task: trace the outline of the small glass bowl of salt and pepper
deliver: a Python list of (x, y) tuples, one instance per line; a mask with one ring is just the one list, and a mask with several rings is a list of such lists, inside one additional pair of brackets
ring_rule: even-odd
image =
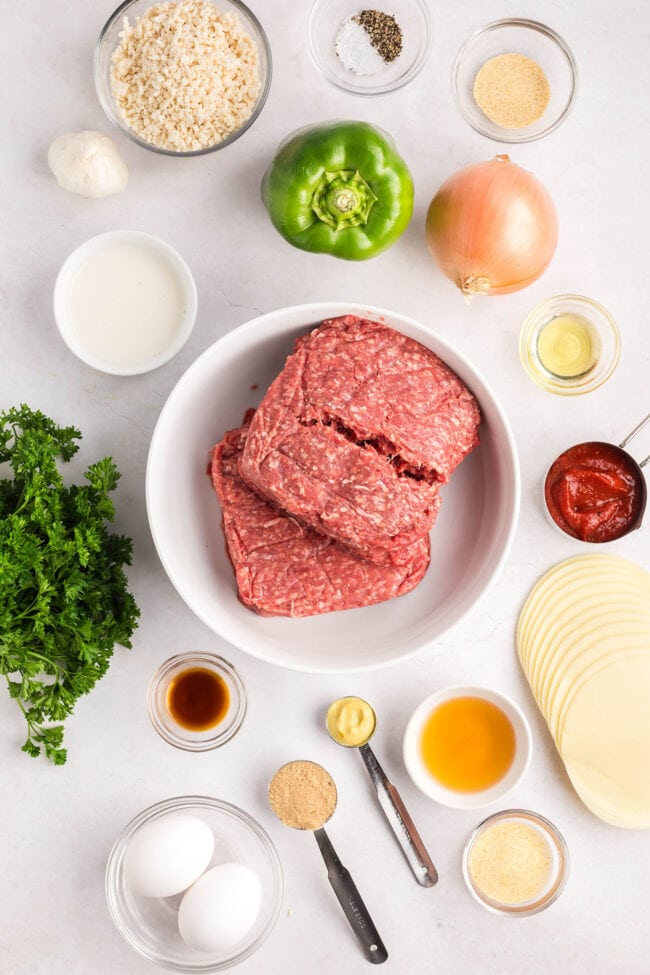
[(327, 80), (341, 90), (358, 95), (379, 95), (396, 91), (417, 76), (426, 61), (431, 45), (431, 17), (425, 0), (392, 0), (391, 5), (364, 8), (358, 0), (315, 0), (310, 12), (308, 23), (308, 48), (314, 64)]

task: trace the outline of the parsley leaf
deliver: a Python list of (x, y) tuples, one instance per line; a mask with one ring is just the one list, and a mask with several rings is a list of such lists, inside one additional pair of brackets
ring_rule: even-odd
[(109, 533), (105, 524), (114, 518), (114, 506), (109, 494), (116, 488), (120, 475), (110, 456), (90, 466), (85, 473), (85, 484), (65, 486), (56, 461), (68, 462), (79, 449), (80, 431), (74, 427), (61, 427), (42, 413), (25, 405), (0, 412), (0, 464), (9, 464), (14, 476), (0, 480), (0, 674), (5, 676), (10, 697), (18, 703), (27, 724), (27, 738), (21, 750), (36, 758), (42, 752), (56, 764), (64, 764), (68, 755), (63, 745), (63, 720), (71, 714), (77, 699), (88, 692), (107, 671), (115, 643), (128, 648), (140, 612), (130, 591), (123, 566), (131, 563), (132, 543), (129, 538)]

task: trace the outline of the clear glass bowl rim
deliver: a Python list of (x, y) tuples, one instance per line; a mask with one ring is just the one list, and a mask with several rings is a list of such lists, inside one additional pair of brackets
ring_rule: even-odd
[[(137, 953), (153, 963), (183, 975), (213, 975), (240, 963), (254, 953), (268, 937), (275, 925), (281, 909), (284, 887), (284, 880), (280, 858), (270, 837), (262, 826), (246, 811), (235, 805), (213, 797), (197, 795), (171, 797), (149, 806), (134, 817), (124, 828), (111, 848), (107, 862), (105, 876), (105, 894), (111, 919), (122, 938)], [(260, 841), (268, 856), (273, 878), (275, 904), (267, 923), (254, 942), (229, 960), (215, 964), (208, 963), (190, 968), (166, 961), (160, 956), (155, 956), (142, 949), (123, 920), (117, 886), (117, 879), (129, 840), (141, 826), (169, 812), (190, 811), (197, 807), (215, 809), (232, 817), (250, 828)]]
[[(501, 916), (516, 917), (530, 916), (541, 912), (555, 902), (565, 888), (569, 876), (570, 862), (567, 844), (557, 827), (549, 820), (540, 814), (524, 808), (513, 808), (496, 812), (485, 819), (470, 833), (463, 849), (462, 858), (462, 873), (468, 890), (475, 900), (488, 910)], [(498, 821), (516, 818), (531, 821), (544, 831), (555, 844), (559, 860), (558, 873), (549, 891), (538, 901), (519, 908), (515, 905), (502, 905), (483, 896), (472, 882), (469, 869), (469, 854), (475, 841), (489, 826)]]
[[(235, 736), (244, 721), (247, 709), (247, 697), (245, 685), (241, 676), (233, 664), (218, 654), (207, 651), (190, 651), (167, 658), (154, 672), (147, 689), (147, 707), (150, 720), (154, 728), (161, 738), (174, 747), (187, 751), (196, 752), (210, 751), (225, 744)], [(217, 671), (226, 676), (229, 682), (235, 687), (237, 694), (237, 711), (230, 725), (219, 733), (220, 724), (215, 725), (215, 735), (203, 741), (182, 738), (181, 734), (173, 735), (165, 726), (160, 718), (157, 705), (157, 690), (160, 683), (171, 671), (180, 666), (191, 667), (212, 664)]]
[[(471, 128), (487, 138), (500, 143), (515, 144), (536, 141), (557, 129), (568, 116), (573, 108), (578, 92), (578, 71), (576, 62), (570, 48), (561, 36), (553, 29), (537, 21), (524, 18), (504, 18), (492, 22), (477, 30), (466, 40), (456, 55), (452, 69), (451, 84), (454, 101), (458, 112)], [(555, 43), (567, 61), (572, 78), (571, 92), (563, 110), (550, 124), (540, 131), (526, 135), (508, 134), (509, 130), (504, 129), (498, 136), (476, 122), (463, 111), (458, 93), (458, 77), (463, 60), (470, 46), (481, 36), (504, 27), (521, 27), (533, 30), (545, 36)]]
[[(101, 106), (109, 121), (121, 132), (134, 143), (158, 154), (174, 157), (191, 157), (205, 155), (226, 147), (234, 142), (250, 128), (261, 113), (269, 94), (273, 72), (271, 48), (266, 32), (255, 14), (240, 0), (229, 0), (254, 26), (264, 49), (266, 64), (265, 76), (261, 80), (261, 88), (257, 103), (251, 115), (241, 127), (219, 143), (198, 150), (176, 151), (156, 146), (141, 139), (124, 124), (110, 99), (105, 99), (102, 85), (100, 79), (99, 58), (105, 36), (113, 26), (138, 0), (124, 0), (110, 16), (100, 31), (96, 44), (93, 62), (93, 74), (96, 93)], [(155, 5), (155, 0), (151, 0), (151, 5)]]
[(417, 76), (428, 59), (431, 47), (432, 21), (431, 10), (424, 0), (411, 0), (421, 11), (426, 31), (423, 41), (422, 51), (411, 67), (403, 76), (388, 84), (371, 88), (359, 88), (352, 83), (348, 84), (334, 77), (327, 69), (320, 58), (314, 39), (313, 23), (317, 13), (324, 6), (328, 6), (329, 0), (313, 0), (307, 19), (307, 46), (313, 64), (326, 80), (338, 89), (347, 93), (362, 96), (374, 96), (386, 94), (396, 91), (403, 87)]

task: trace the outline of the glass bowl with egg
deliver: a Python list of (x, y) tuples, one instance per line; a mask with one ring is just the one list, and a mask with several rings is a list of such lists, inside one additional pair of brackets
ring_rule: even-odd
[(525, 319), (520, 332), (519, 351), (521, 362), (531, 379), (547, 391), (566, 396), (580, 395), (597, 389), (611, 377), (620, 359), (620, 336), (615, 320), (601, 304), (589, 298), (572, 294), (563, 294), (551, 298), (536, 306)]
[(532, 754), (532, 738), (529, 725), (521, 709), (506, 695), (488, 688), (464, 685), (445, 688), (430, 695), (416, 708), (409, 721), (404, 735), (403, 752), (406, 768), (414, 784), (426, 795), (445, 806), (458, 809), (480, 808), (500, 799), (518, 785), (528, 769)]
[(513, 917), (536, 914), (550, 906), (560, 895), (566, 884), (569, 872), (569, 856), (566, 843), (558, 829), (546, 818), (532, 811), (521, 809), (509, 809), (497, 813), (484, 820), (469, 836), (462, 854), (462, 871), (468, 890), (481, 905), (493, 913)]
[(224, 148), (242, 136), (259, 117), (269, 94), (272, 71), (271, 51), (266, 33), (254, 13), (239, 0), (182, 0), (157, 5), (154, 0), (127, 0), (116, 9), (101, 30), (95, 49), (94, 64), (95, 87), (101, 106), (111, 122), (133, 142), (154, 152), (174, 156), (198, 156)]
[(425, 0), (394, 0), (385, 6), (374, 4), (366, 8), (357, 0), (315, 0), (310, 11), (307, 30), (307, 45), (314, 65), (329, 82), (340, 90), (357, 95), (382, 95), (398, 90), (415, 78), (424, 66), (431, 48), (431, 15)]
[(563, 39), (551, 28), (532, 20), (511, 18), (490, 23), (472, 35), (459, 51), (452, 68), (452, 88), (457, 109), (466, 122), (479, 133), (493, 140), (505, 143), (521, 143), (537, 140), (558, 128), (571, 112), (577, 93), (577, 67), (571, 51)]
[(125, 827), (112, 848), (106, 868), (105, 887), (109, 912), (119, 933), (136, 952), (153, 963), (176, 973), (207, 975), (228, 969), (252, 955), (268, 937), (276, 922), (282, 902), (283, 880), (278, 853), (266, 832), (246, 811), (219, 799), (200, 796), (172, 797), (144, 810)]

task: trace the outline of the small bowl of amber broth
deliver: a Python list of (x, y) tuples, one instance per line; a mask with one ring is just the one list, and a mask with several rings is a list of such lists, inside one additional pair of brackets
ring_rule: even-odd
[(409, 720), (404, 736), (403, 751), (406, 768), (415, 785), (429, 797), (446, 806), (461, 809), (479, 808), (501, 799), (519, 783), (527, 770), (532, 756), (532, 738), (529, 725), (521, 709), (506, 695), (487, 688), (472, 686), (454, 686), (433, 693), (418, 706)]

